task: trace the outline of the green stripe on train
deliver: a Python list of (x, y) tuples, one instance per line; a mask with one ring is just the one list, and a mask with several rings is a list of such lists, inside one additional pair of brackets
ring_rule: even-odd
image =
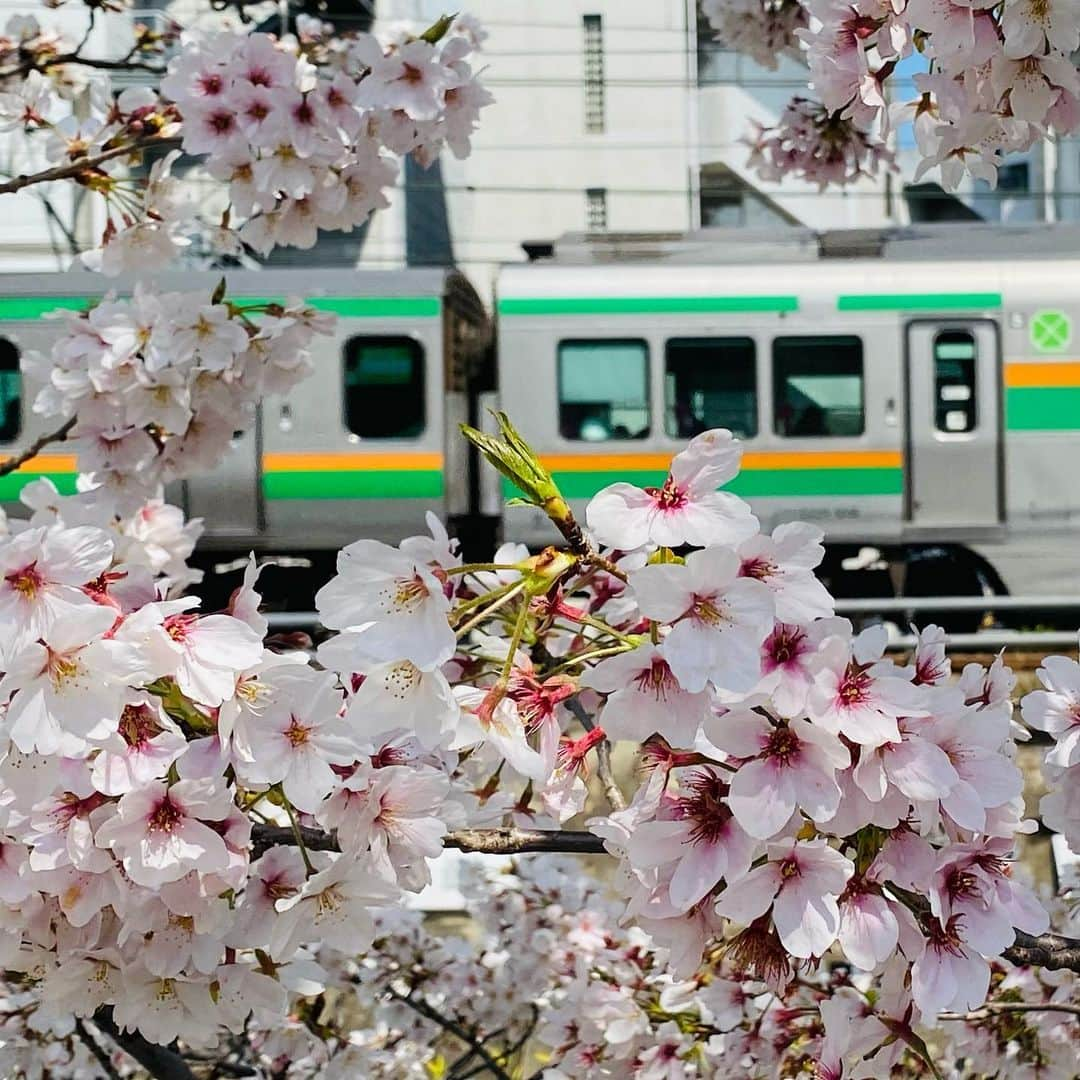
[(312, 471), (286, 471), (265, 473), (262, 479), (263, 491), (267, 500), (286, 499), (392, 499), (415, 498), (438, 499), (443, 496), (443, 475), (441, 470), (316, 470)]
[[(900, 496), (903, 490), (903, 473), (901, 468), (857, 468), (809, 469), (763, 469), (745, 470), (724, 488), (743, 497)], [(645, 487), (661, 486), (666, 473), (649, 470), (608, 471), (604, 470), (583, 470), (570, 472), (554, 472), (554, 479), (565, 497), (577, 499), (588, 498), (607, 485), (622, 481)], [(518, 491), (509, 480), (503, 479), (503, 494), (511, 498)]]
[(1006, 389), (1006, 428), (1010, 431), (1071, 431), (1080, 430), (1080, 387), (1014, 387)]
[(841, 311), (905, 311), (976, 310), (1002, 307), (1001, 293), (991, 292), (967, 293), (911, 293), (844, 295), (838, 296), (837, 309)]
[(58, 308), (69, 310), (83, 310), (95, 303), (100, 298), (60, 296), (17, 296), (13, 297), (0, 297), (0, 320), (32, 320)]
[[(307, 300), (308, 304), (318, 310), (330, 312), (345, 317), (364, 318), (387, 317), (438, 317), (441, 311), (441, 300), (436, 297), (314, 297)], [(98, 302), (101, 298), (51, 296), (0, 297), (0, 320), (7, 321), (36, 319), (55, 309), (82, 310)], [(228, 298), (242, 304), (284, 303), (283, 298), (249, 297), (231, 294)]]
[(43, 478), (51, 480), (62, 496), (76, 493), (76, 474), (72, 472), (46, 472), (21, 469), (15, 472), (0, 477), (0, 501), (17, 501), (24, 486), (33, 481)]
[(711, 313), (791, 312), (799, 309), (798, 297), (790, 295), (767, 296), (655, 297), (577, 297), (555, 298), (507, 298), (498, 300), (498, 312), (502, 315), (575, 315), (628, 314)]

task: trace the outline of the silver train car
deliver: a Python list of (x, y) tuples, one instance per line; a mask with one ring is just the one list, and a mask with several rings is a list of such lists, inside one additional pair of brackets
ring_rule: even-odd
[[(314, 373), (290, 396), (267, 399), (254, 415), (241, 422), (226, 459), (216, 471), (172, 485), (169, 498), (206, 523), (199, 559), (209, 569), (252, 551), (305, 557), (325, 573), (336, 549), (364, 534), (390, 542), (425, 529), (425, 513), (433, 510), (467, 534), (475, 500), (468, 447), (457, 432), (480, 388), (491, 385), (490, 320), (477, 294), (462, 274), (443, 270), (357, 271), (227, 271), (228, 297), (239, 300), (304, 297), (317, 308), (337, 314), (334, 336), (313, 339)], [(47, 353), (63, 324), (41, 317), (55, 308), (82, 309), (102, 295), (103, 279), (98, 275), (72, 273), (49, 275), (0, 275), (0, 457), (14, 456), (57, 423), (42, 420), (31, 411), (37, 388), (19, 375), (19, 357), (29, 349)], [(25, 480), (47, 475), (65, 494), (75, 488), (76, 458), (62, 443), (49, 446), (20, 471), (0, 478), (0, 500), (10, 512)], [(163, 289), (212, 291), (222, 273), (164, 274), (155, 279)], [(122, 279), (106, 283), (123, 296), (133, 284)]]
[[(746, 442), (743, 469), (730, 488), (748, 499), (766, 528), (795, 519), (819, 523), (831, 547), (825, 573), (838, 595), (1059, 594), (1080, 589), (1080, 230), (952, 227), (881, 233), (750, 235), (702, 233), (690, 238), (585, 238), (557, 245), (550, 257), (503, 269), (497, 286), (499, 406), (517, 421), (577, 505), (618, 477), (645, 486), (661, 483), (670, 456), (702, 429), (728, 426)], [(536, 545), (552, 535), (538, 510), (509, 508), (505, 533)], [(506, 488), (485, 475), (482, 492), (487, 513), (497, 513)]]
[[(499, 274), (492, 320), (467, 280), (452, 270), (226, 272), (231, 297), (302, 297), (340, 316), (335, 336), (315, 341), (315, 374), (285, 398), (266, 401), (218, 471), (177, 486), (170, 496), (207, 522), (206, 564), (222, 564), (249, 551), (305, 556), (323, 572), (335, 549), (363, 534), (390, 541), (423, 529), (425, 511), (438, 511), (476, 552), (497, 536), (538, 546), (556, 538), (538, 511), (504, 506), (512, 489), (471, 455), (457, 431), (460, 421), (483, 422), (486, 407), (502, 407), (536, 447), (578, 509), (605, 484), (623, 478), (646, 486), (661, 483), (670, 457), (697, 431), (728, 426), (745, 440), (744, 468), (731, 487), (748, 499), (767, 528), (793, 518), (820, 523), (830, 550), (823, 574), (837, 595), (1047, 594), (1080, 589), (1080, 231), (1070, 229), (962, 228), (887, 233), (754, 233), (710, 230), (684, 237), (646, 235), (568, 238), (527, 263), (505, 266)], [(102, 292), (102, 279), (92, 274), (0, 275), (0, 456), (16, 454), (44, 430), (17, 369), (23, 350), (48, 350), (58, 326), (41, 315), (57, 306), (82, 307)], [(0, 501), (10, 505), (27, 476), (48, 475), (65, 491), (74, 487), (75, 458), (62, 445), (49, 447), (21, 472), (0, 478)], [(165, 288), (212, 288), (220, 274), (161, 276)], [(309, 602), (304, 588), (285, 599), (298, 608)]]

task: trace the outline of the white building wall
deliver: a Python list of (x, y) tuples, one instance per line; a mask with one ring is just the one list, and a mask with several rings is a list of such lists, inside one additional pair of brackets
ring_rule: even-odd
[[(499, 262), (524, 258), (521, 241), (546, 240), (586, 228), (586, 189), (604, 190), (609, 231), (684, 230), (696, 224), (691, 172), (696, 135), (692, 88), (693, 54), (688, 47), (686, 2), (677, 0), (470, 0), (466, 9), (477, 16), (490, 34), (476, 62), (497, 102), (483, 112), (472, 155), (460, 163), (447, 154), (442, 163), (455, 256), (483, 288)], [(585, 122), (585, 67), (583, 17), (598, 14), (602, 19), (605, 106), (603, 132), (588, 133)], [(446, 6), (438, 0), (382, 0), (377, 6), (380, 27), (405, 19), (415, 26), (431, 23)]]

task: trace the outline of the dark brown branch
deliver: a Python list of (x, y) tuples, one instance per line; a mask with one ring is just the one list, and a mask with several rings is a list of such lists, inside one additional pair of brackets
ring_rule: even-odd
[(53, 443), (64, 441), (76, 423), (77, 417), (72, 417), (57, 430), (41, 436), (25, 450), (15, 457), (0, 462), (0, 476), (8, 475), (26, 464), (45, 447)]
[(1050, 970), (1069, 970), (1080, 973), (1080, 940), (1053, 933), (1045, 933), (1036, 937), (1017, 930), (1015, 943), (1003, 952), (1003, 956), (1011, 962), (1020, 966), (1040, 967)]
[(180, 145), (180, 138), (152, 136), (137, 142), (113, 148), (90, 157), (82, 157), (70, 162), (33, 174), (22, 174), (0, 184), (0, 195), (17, 192), (34, 184), (74, 178), (94, 169), (105, 163), (122, 157), (136, 154), (147, 148), (156, 146), (174, 148)]
[(80, 1039), (87, 1047), (109, 1080), (121, 1080), (120, 1074), (113, 1064), (109, 1055), (103, 1048), (81, 1019), (76, 1018), (75, 1023), (75, 1029)]
[(499, 1063), (479, 1040), (456, 1022), (444, 1016), (422, 999), (399, 993), (391, 987), (388, 991), (393, 998), (442, 1028), (465, 1044), (471, 1052), (483, 1060), (486, 1069), (500, 1080), (511, 1080), (510, 1074), (505, 1071)]
[[(444, 848), (490, 854), (513, 854), (533, 852), (601, 853), (605, 851), (601, 838), (590, 833), (572, 830), (540, 830), (511, 827), (486, 829), (461, 829), (449, 833), (443, 838)], [(295, 846), (295, 838), (290, 828), (255, 824), (253, 828), (252, 839), (255, 858), (262, 855), (268, 848), (279, 845)], [(339, 850), (335, 836), (317, 829), (302, 827), (300, 831), (307, 850), (330, 851)]]
[(139, 1064), (156, 1080), (196, 1080), (195, 1075), (180, 1055), (169, 1048), (151, 1043), (137, 1032), (121, 1031), (114, 1019), (111, 1007), (102, 1007), (94, 1014), (93, 1021), (96, 1027), (113, 1039), (122, 1050)]
[(493, 854), (512, 854), (534, 852), (601, 853), (605, 852), (602, 839), (588, 832), (573, 830), (541, 830), (510, 827), (487, 829), (462, 829), (447, 834), (443, 839), (444, 847), (469, 852)]

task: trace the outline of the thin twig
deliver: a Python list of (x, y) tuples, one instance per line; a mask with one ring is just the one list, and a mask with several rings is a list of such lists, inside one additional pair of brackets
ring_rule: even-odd
[(114, 1065), (109, 1055), (97, 1041), (86, 1027), (81, 1018), (75, 1018), (75, 1029), (80, 1039), (90, 1051), (106, 1075), (111, 1080), (122, 1080), (121, 1075)]
[(422, 1016), (441, 1027), (461, 1041), (483, 1060), (487, 1069), (500, 1080), (511, 1080), (510, 1074), (506, 1072), (481, 1042), (453, 1020), (441, 1014), (422, 999), (414, 998), (410, 995), (402, 994), (390, 987), (388, 991), (391, 996)]
[(122, 1050), (139, 1064), (156, 1080), (196, 1080), (195, 1075), (180, 1055), (170, 1048), (151, 1043), (137, 1032), (121, 1031), (114, 1020), (111, 1006), (98, 1009), (93, 1018), (94, 1025), (109, 1036)]
[(76, 423), (77, 417), (71, 417), (58, 429), (52, 432), (41, 436), (25, 450), (15, 457), (0, 462), (0, 476), (7, 475), (17, 470), (32, 459), (46, 446), (56, 442), (64, 441)]
[(938, 1014), (938, 1019), (948, 1021), (965, 1021), (972, 1022), (986, 1019), (993, 1015), (1011, 1013), (1027, 1013), (1050, 1012), (1064, 1013), (1080, 1018), (1080, 1005), (1065, 1003), (988, 1002), (971, 1012), (963, 1013), (945, 1012)]
[(92, 170), (107, 162), (126, 156), (134, 155), (150, 147), (180, 147), (180, 139), (175, 137), (151, 136), (133, 143), (113, 148), (90, 157), (81, 157), (71, 162), (32, 174), (22, 174), (0, 184), (0, 195), (17, 192), (34, 184), (74, 178)]
[[(625, 798), (614, 777), (611, 759), (611, 744), (606, 736), (596, 745), (597, 761), (597, 774), (601, 782), (605, 795), (612, 810), (617, 811), (624, 810), (627, 805)], [(594, 730), (596, 725), (578, 699), (568, 700), (567, 705), (586, 731)]]

